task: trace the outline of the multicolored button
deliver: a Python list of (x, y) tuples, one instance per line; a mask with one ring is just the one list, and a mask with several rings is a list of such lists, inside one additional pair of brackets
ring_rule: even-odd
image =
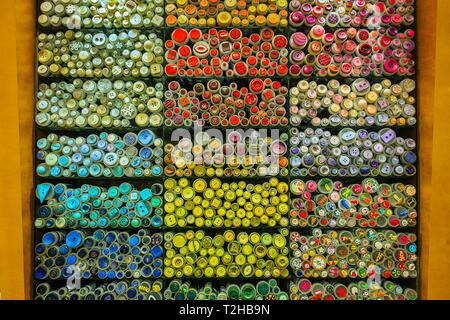
[(291, 182), (291, 193), (295, 196), (291, 201), (290, 226), (307, 227), (352, 228), (358, 226), (364, 228), (370, 227), (391, 228), (413, 227), (417, 225), (416, 190), (414, 186), (401, 183), (388, 184), (380, 183), (375, 179), (368, 178), (357, 184), (345, 184), (339, 181), (324, 178), (317, 181), (305, 181), (296, 179)]

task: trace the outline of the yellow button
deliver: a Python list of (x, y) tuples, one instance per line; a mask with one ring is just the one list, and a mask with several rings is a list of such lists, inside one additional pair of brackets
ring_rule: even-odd
[(192, 199), (195, 195), (195, 193), (194, 189), (190, 187), (187, 187), (183, 189), (182, 194), (183, 199), (188, 200)]
[(192, 275), (194, 270), (192, 266), (190, 265), (185, 265), (183, 268), (183, 274), (188, 277)]
[(47, 50), (40, 50), (38, 54), (38, 59), (41, 64), (49, 64), (53, 59), (53, 54), (51, 51)]
[(226, 242), (232, 242), (235, 238), (235, 234), (232, 230), (228, 230), (224, 232), (224, 236), (223, 236)]
[(221, 26), (225, 27), (230, 26), (232, 21), (232, 17), (229, 12), (225, 11), (221, 11), (217, 16), (217, 22), (219, 26)]
[(202, 193), (205, 189), (207, 185), (207, 183), (202, 179), (198, 179), (194, 181), (193, 186), (196, 192), (198, 193)]
[(178, 234), (176, 234), (172, 240), (173, 243), (175, 247), (180, 248), (184, 246), (185, 246), (186, 242), (186, 236), (180, 233)]

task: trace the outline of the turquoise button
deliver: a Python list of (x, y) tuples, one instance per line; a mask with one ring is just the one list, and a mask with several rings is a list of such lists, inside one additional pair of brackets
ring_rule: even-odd
[(106, 218), (102, 217), (100, 218), (99, 218), (97, 222), (99, 227), (103, 228), (107, 226), (108, 224), (108, 220)]
[(120, 193), (124, 194), (128, 194), (130, 192), (132, 188), (131, 184), (127, 183), (122, 183), (119, 187)]
[(40, 176), (48, 175), (47, 174), (47, 167), (46, 167), (43, 165), (38, 165), (36, 169), (36, 173)]
[(96, 177), (101, 175), (102, 169), (99, 164), (93, 164), (93, 165), (89, 167), (89, 171), (90, 175), (94, 176)]
[(88, 144), (94, 144), (96, 143), (98, 139), (97, 135), (93, 134), (91, 134), (87, 136), (86, 140)]
[(38, 140), (36, 144), (39, 150), (40, 149), (44, 149), (48, 148), (48, 140), (44, 138), (42, 138)]
[(86, 193), (84, 193), (80, 195), (80, 201), (84, 203), (88, 202), (90, 199), (89, 195)]
[(55, 166), (50, 169), (50, 175), (54, 177), (58, 177), (61, 176), (62, 172), (62, 169), (60, 167), (56, 166)]
[(96, 199), (92, 201), (92, 203), (93, 207), (97, 208), (101, 206), (102, 202), (100, 199)]
[(61, 144), (57, 143), (54, 143), (52, 144), (50, 149), (53, 151), (59, 151), (61, 148)]
[(124, 171), (123, 167), (115, 167), (114, 170), (114, 176), (117, 177), (122, 177), (124, 175)]
[(119, 194), (119, 189), (116, 187), (110, 187), (108, 190), (108, 194), (110, 198), (114, 198), (118, 196)]
[(51, 191), (53, 186), (52, 185), (47, 183), (45, 183), (37, 185), (37, 192), (38, 198), (41, 204), (46, 200)]
[(78, 198), (74, 197), (69, 197), (66, 202), (66, 205), (68, 209), (73, 210), (77, 210), (80, 206), (80, 202)]
[(141, 201), (136, 204), (136, 209), (140, 217), (148, 216), (147, 215), (151, 213), (150, 212), (149, 208), (147, 208), (147, 205), (142, 201)]
[(117, 149), (122, 149), (124, 146), (124, 142), (121, 140), (119, 140), (115, 142), (115, 145)]
[(152, 197), (152, 193), (150, 189), (146, 188), (147, 189), (143, 189), (140, 193), (141, 199), (144, 201), (148, 200)]
[(152, 174), (155, 175), (160, 175), (162, 172), (162, 168), (159, 166), (154, 166), (152, 169)]
[(86, 167), (79, 167), (78, 170), (78, 176), (83, 177), (87, 177), (89, 173), (89, 172)]
[(118, 216), (119, 212), (117, 209), (118, 208), (113, 208), (109, 210), (107, 214), (109, 218), (114, 218)]
[(92, 197), (98, 197), (101, 192), (100, 188), (95, 186), (91, 186), (89, 190), (89, 195)]

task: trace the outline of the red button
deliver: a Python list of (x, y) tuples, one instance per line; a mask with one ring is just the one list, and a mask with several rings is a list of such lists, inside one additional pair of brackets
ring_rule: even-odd
[(202, 33), (200, 29), (193, 29), (189, 32), (189, 36), (191, 40), (195, 42), (196, 41), (200, 40), (202, 36)]
[(248, 66), (243, 62), (239, 62), (235, 64), (235, 70), (238, 76), (239, 75), (245, 75), (248, 71)]
[(184, 46), (179, 47), (178, 52), (180, 56), (186, 58), (190, 56), (192, 52), (190, 47), (186, 45), (182, 45)]
[(251, 80), (249, 85), (252, 92), (259, 93), (263, 91), (264, 87), (264, 82), (260, 79), (254, 79), (252, 80)]
[(239, 124), (240, 120), (240, 118), (236, 115), (234, 115), (230, 117), (229, 121), (231, 125), (236, 126)]
[(254, 67), (253, 67), (251, 68), (250, 68), (248, 73), (249, 75), (254, 77), (255, 76), (258, 74), (258, 69)]
[(175, 76), (178, 72), (178, 67), (174, 64), (167, 64), (165, 68), (165, 71), (166, 75), (171, 76)]
[(227, 40), (228, 38), (228, 32), (225, 30), (220, 30), (218, 33), (218, 38), (223, 41)]
[(174, 42), (178, 44), (184, 44), (188, 38), (188, 33), (185, 29), (179, 28), (178, 28), (172, 32), (172, 37), (171, 37)]
[(281, 35), (276, 35), (272, 42), (275, 47), (279, 49), (286, 48), (287, 46), (287, 38), (285, 36)]
[(189, 67), (193, 68), (199, 66), (200, 62), (199, 58), (195, 56), (192, 56), (187, 59), (187, 64), (188, 62)]
[(242, 37), (242, 31), (238, 29), (232, 29), (229, 34), (231, 39), (236, 40)]
[(274, 31), (273, 30), (269, 28), (266, 28), (261, 31), (261, 35), (264, 39), (268, 40), (273, 38), (274, 34)]

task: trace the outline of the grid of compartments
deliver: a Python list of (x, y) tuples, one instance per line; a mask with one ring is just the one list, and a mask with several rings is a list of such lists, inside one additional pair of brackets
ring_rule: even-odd
[(37, 0), (36, 103), (34, 280), (35, 299), (241, 300), (347, 300), (376, 299), (413, 300), (418, 298), (418, 247), (417, 112), (415, 76), (415, 0), (355, 0), (347, 1), (307, 0), (140, 0)]

